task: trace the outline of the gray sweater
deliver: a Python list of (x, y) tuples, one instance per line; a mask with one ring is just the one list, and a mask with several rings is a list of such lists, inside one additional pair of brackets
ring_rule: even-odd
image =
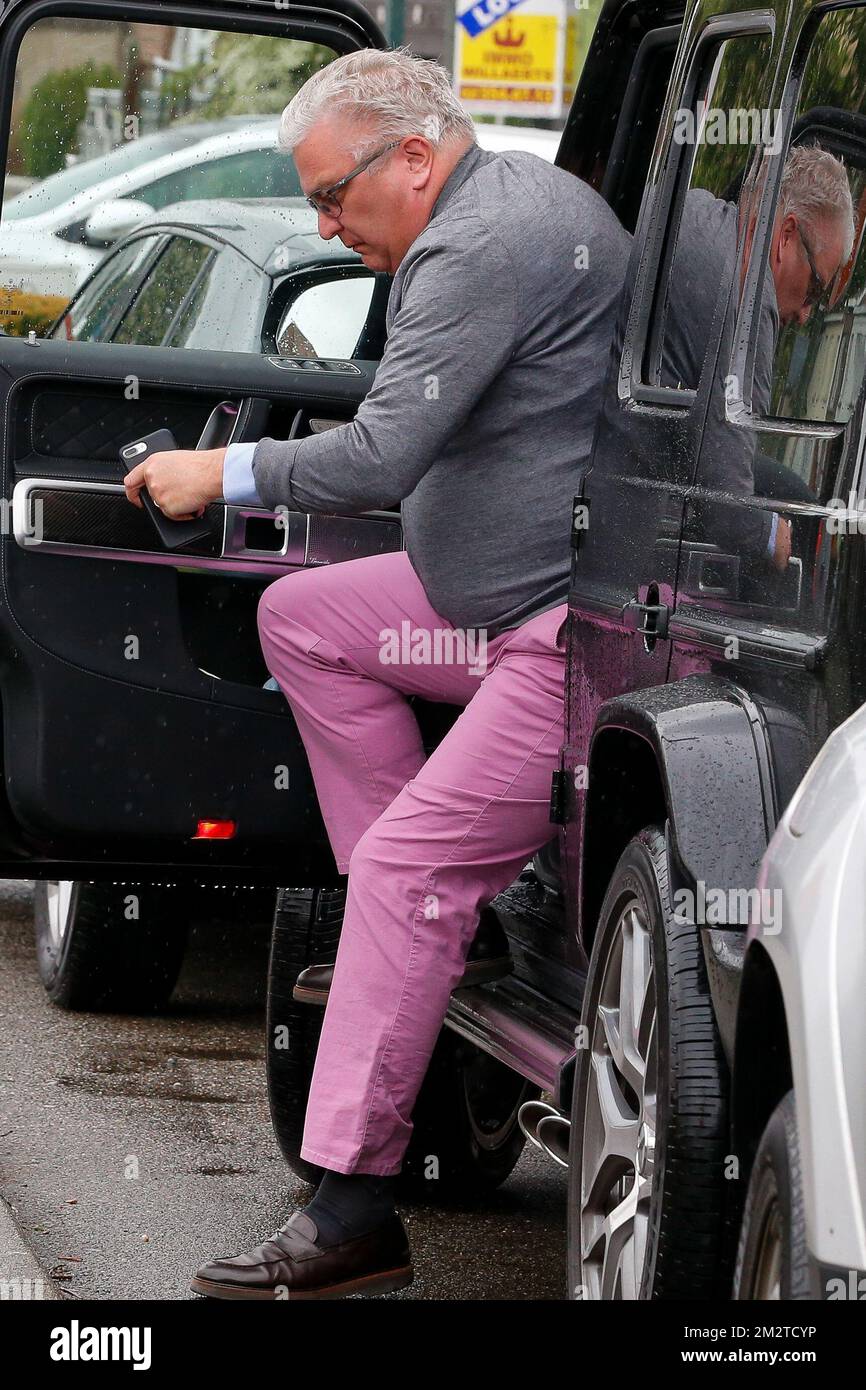
[(372, 387), (351, 423), (299, 441), (260, 440), (251, 461), (257, 491), (264, 504), (312, 512), (355, 512), (401, 505), (406, 550), (433, 607), (453, 626), (487, 629), (490, 635), (564, 601), (568, 586), (571, 503), (577, 471), (589, 455), (598, 400), (607, 364), (617, 295), (623, 281), (630, 239), (602, 198), (572, 175), (527, 152), (492, 153), (473, 146), (454, 168), (435, 203), (430, 220), (409, 249), (395, 274), (387, 308), (387, 344)]

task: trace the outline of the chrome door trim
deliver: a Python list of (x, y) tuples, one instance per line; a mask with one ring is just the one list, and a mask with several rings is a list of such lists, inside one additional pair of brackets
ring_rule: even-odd
[[(236, 558), (264, 564), (266, 573), (270, 566), (305, 565), (309, 544), (309, 514), (284, 510), (278, 513), (252, 504), (244, 505), (226, 504), (224, 522), (222, 546), (222, 559)], [(282, 545), (279, 551), (263, 551), (249, 548), (244, 545), (245, 522), (248, 517), (279, 519), (283, 535)], [(250, 568), (245, 562), (244, 570)]]
[(129, 562), (163, 565), (185, 570), (194, 569), (245, 574), (271, 574), (275, 568), (286, 569), (303, 564), (307, 546), (308, 519), (304, 513), (289, 514), (290, 519), (296, 517), (302, 522), (299, 536), (291, 525), (287, 527), (282, 549), (278, 552), (245, 550), (237, 536), (238, 516), (245, 514), (277, 518), (278, 513), (255, 508), (226, 506), (220, 556), (202, 556), (185, 553), (84, 545), (79, 543), (37, 539), (31, 524), (31, 492), (42, 489), (91, 493), (124, 494), (123, 484), (31, 477), (15, 483), (12, 496), (12, 529), (16, 544), (29, 551), (40, 549), (53, 554), (100, 558)]
[[(36, 539), (30, 521), (32, 513), (31, 493), (40, 489), (94, 493), (124, 494), (123, 484), (40, 477), (30, 477), (15, 483), (12, 496), (12, 530), (16, 544), (29, 552), (38, 548), (50, 553), (170, 566), (177, 569), (265, 575), (313, 564), (330, 563), (327, 558), (310, 558), (311, 514), (282, 509), (274, 511), (252, 505), (225, 504), (220, 556), (203, 556), (179, 552), (141, 550), (40, 539)], [(280, 551), (258, 550), (244, 546), (244, 523), (247, 517), (279, 521), (284, 534)], [(357, 520), (400, 525), (392, 513), (374, 512), (357, 516)]]

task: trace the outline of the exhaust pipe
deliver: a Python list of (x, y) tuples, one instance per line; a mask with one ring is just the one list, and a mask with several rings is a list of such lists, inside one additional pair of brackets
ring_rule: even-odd
[(561, 1113), (548, 1103), (537, 1099), (524, 1102), (519, 1108), (517, 1117), (519, 1126), (527, 1139), (535, 1146), (540, 1148), (537, 1132), (539, 1123), (545, 1118), (557, 1116)]
[(558, 1165), (567, 1168), (569, 1163), (570, 1121), (560, 1114), (542, 1118), (537, 1127), (538, 1141), (545, 1153)]
[(538, 1100), (523, 1102), (518, 1111), (518, 1123), (526, 1138), (559, 1166), (568, 1167), (570, 1122), (559, 1110), (545, 1102)]

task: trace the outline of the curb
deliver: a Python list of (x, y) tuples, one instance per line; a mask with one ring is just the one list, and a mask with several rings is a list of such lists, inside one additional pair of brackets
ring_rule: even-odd
[(0, 1196), (0, 1301), (63, 1301), (55, 1283), (42, 1268), (19, 1229), (12, 1211), (4, 1199)]

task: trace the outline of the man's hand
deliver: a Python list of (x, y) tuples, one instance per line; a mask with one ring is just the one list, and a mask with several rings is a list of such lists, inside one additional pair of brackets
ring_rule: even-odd
[(781, 572), (786, 571), (791, 554), (791, 524), (789, 520), (779, 515), (773, 558), (773, 564)]
[(226, 448), (209, 450), (176, 450), (157, 452), (131, 470), (124, 480), (127, 499), (139, 508), (144, 507), (139, 494), (144, 487), (163, 513), (172, 520), (187, 520), (201, 516), (209, 503), (222, 497), (223, 477), (223, 466)]

